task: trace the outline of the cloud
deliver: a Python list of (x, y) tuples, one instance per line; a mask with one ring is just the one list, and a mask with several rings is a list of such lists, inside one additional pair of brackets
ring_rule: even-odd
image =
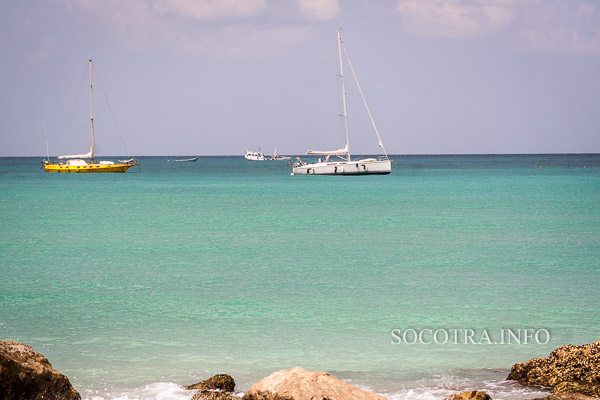
[(338, 0), (297, 0), (298, 7), (308, 20), (317, 21), (321, 21), (330, 20), (338, 17), (340, 13), (340, 6)]
[(177, 18), (193, 19), (206, 21), (211, 20), (241, 19), (251, 17), (266, 8), (266, 0), (129, 0), (125, 1), (119, 0), (105, 0), (101, 1), (91, 0), (61, 0), (66, 4), (91, 11), (100, 15), (107, 15), (124, 25), (133, 26), (141, 26), (154, 23), (158, 19), (168, 16), (173, 16)]
[(600, 54), (600, 13), (600, 9), (592, 2), (579, 2), (546, 4), (530, 12), (527, 19), (527, 24), (523, 24), (517, 32), (517, 39), (523, 46), (540, 51), (559, 53), (566, 53), (582, 55), (594, 55)]
[(45, 61), (51, 58), (55, 51), (57, 47), (57, 42), (54, 38), (50, 36), (46, 36), (37, 44), (37, 48), (33, 52), (31, 56), (31, 61)]
[[(100, 2), (93, 0), (62, 0), (65, 4), (102, 16), (117, 27), (119, 32), (136, 39), (143, 38), (148, 43), (157, 43), (163, 41), (194, 54), (213, 57), (228, 58), (237, 57), (246, 58), (266, 57), (277, 53), (287, 46), (305, 42), (309, 38), (311, 29), (305, 20), (322, 21), (336, 18), (340, 12), (339, 0), (295, 0), (277, 4), (280, 0), (205, 0), (104, 0)], [(283, 25), (278, 15), (288, 15), (293, 12), (294, 18)]]
[(266, 8), (265, 0), (156, 0), (153, 6), (153, 10), (160, 14), (173, 14), (180, 16), (201, 20), (208, 20), (234, 18), (243, 18), (251, 16)]
[(575, 28), (560, 27), (549, 30), (537, 30), (533, 29), (521, 31), (520, 37), (531, 47), (535, 49), (550, 52), (566, 52), (583, 55), (587, 55), (600, 54), (600, 29), (597, 29), (593, 34), (584, 35)]
[(286, 47), (306, 41), (312, 29), (304, 27), (273, 28), (269, 29), (230, 25), (219, 28), (218, 33), (212, 32), (196, 32), (192, 35), (183, 34), (173, 38), (181, 44), (190, 53), (222, 58), (257, 58), (271, 56)]
[(153, 13), (147, 0), (129, 0), (125, 1), (115, 0), (105, 0), (101, 1), (89, 0), (59, 0), (68, 7), (86, 11), (100, 17), (107, 17), (116, 23), (119, 30), (138, 34), (145, 27), (152, 24)]
[(396, 11), (403, 23), (406, 30), (417, 35), (436, 37), (461, 38), (496, 34), (510, 29), (510, 36), (519, 46), (532, 50), (560, 53), (567, 53), (585, 55), (600, 54), (600, 9), (596, 2), (588, 0), (573, 0), (569, 2), (549, 0), (396, 0)]
[(396, 4), (396, 10), (405, 24), (406, 29), (413, 33), (426, 36), (451, 37), (457, 38), (462, 37), (478, 36), (496, 32), (507, 26), (514, 18), (516, 0), (481, 0), (477, 1), (465, 0), (398, 0)]

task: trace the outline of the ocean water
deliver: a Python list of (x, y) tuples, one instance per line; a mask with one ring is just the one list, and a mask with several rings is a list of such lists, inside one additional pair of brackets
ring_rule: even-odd
[(0, 158), (0, 339), (23, 341), (48, 357), (54, 367), (66, 374), (85, 399), (188, 399), (192, 395), (180, 387), (223, 372), (234, 376), (240, 394), (270, 372), (295, 366), (328, 372), (393, 399), (439, 399), (462, 390), (484, 389), (496, 399), (538, 398), (543, 389), (525, 387), (504, 380), (512, 364), (544, 356), (560, 345), (590, 343), (600, 338), (600, 155), (492, 155), (488, 156), (394, 156), (393, 172), (386, 176), (291, 176), (288, 161), (249, 162), (241, 157), (202, 157), (195, 163), (170, 163), (166, 157), (141, 157), (141, 166), (123, 174), (45, 174), (36, 158)]

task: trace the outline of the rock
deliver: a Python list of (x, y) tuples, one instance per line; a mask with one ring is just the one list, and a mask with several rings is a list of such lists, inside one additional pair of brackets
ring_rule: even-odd
[(457, 394), (449, 395), (451, 396), (446, 397), (446, 400), (491, 400), (490, 396), (484, 392), (480, 391), (467, 391)]
[(299, 367), (288, 369), (275, 372), (252, 386), (249, 391), (245, 393), (242, 400), (309, 400), (313, 399), (324, 400), (386, 400), (384, 397), (351, 385), (328, 373), (317, 371), (307, 371)]
[(578, 393), (569, 393), (571, 394), (564, 393), (560, 393), (558, 394), (553, 394), (542, 398), (530, 399), (533, 400), (595, 400), (595, 398)]
[(525, 363), (519, 363), (512, 366), (511, 371), (507, 378), (509, 380), (516, 380), (522, 384), (527, 385), (554, 387), (553, 393), (580, 393), (593, 396), (600, 396), (600, 340), (591, 344), (578, 346), (570, 345), (565, 345), (555, 350), (546, 358), (534, 358)]
[(195, 393), (191, 400), (238, 400), (230, 394), (226, 392), (200, 391), (202, 392), (199, 392)]
[(218, 374), (206, 380), (186, 387), (186, 388), (190, 390), (199, 389), (203, 391), (214, 390), (220, 390), (226, 392), (233, 392), (235, 388), (235, 382), (233, 378), (229, 375), (225, 374)]
[(41, 354), (36, 352), (28, 345), (13, 341), (0, 341), (0, 399), (28, 399), (32, 400), (49, 399), (80, 400), (80, 394), (74, 389), (66, 376), (55, 370), (47, 359)]
[(193, 395), (192, 400), (231, 400), (236, 399), (228, 393), (234, 391), (235, 387), (235, 381), (230, 375), (224, 374), (218, 374), (204, 381), (185, 387), (190, 390), (200, 389), (201, 390)]
[(600, 386), (596, 385), (592, 385), (587, 383), (571, 382), (562, 382), (556, 385), (555, 385), (552, 391), (553, 394), (564, 393), (569, 394), (578, 393), (596, 398), (600, 397)]

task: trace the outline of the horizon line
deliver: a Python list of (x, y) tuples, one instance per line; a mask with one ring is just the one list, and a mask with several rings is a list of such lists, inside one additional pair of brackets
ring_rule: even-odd
[[(398, 153), (388, 154), (388, 156), (472, 156), (517, 155), (600, 155), (600, 152), (551, 152), (529, 153), (522, 153), (517, 153)], [(174, 154), (134, 155), (108, 155), (96, 156), (95, 158), (131, 157), (244, 157), (244, 154), (210, 154), (206, 155), (190, 154)], [(0, 155), (0, 158), (40, 158), (47, 159), (48, 155)], [(377, 156), (382, 154), (362, 153), (356, 153), (355, 156)], [(279, 154), (282, 156), (287, 156), (296, 157), (307, 156), (306, 154)], [(313, 156), (308, 154), (308, 157), (315, 157)], [(56, 156), (52, 156), (51, 158), (56, 158)]]

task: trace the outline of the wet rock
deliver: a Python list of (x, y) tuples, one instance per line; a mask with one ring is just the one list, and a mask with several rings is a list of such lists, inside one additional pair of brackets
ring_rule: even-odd
[(229, 393), (234, 391), (235, 387), (235, 381), (230, 375), (224, 374), (218, 374), (208, 379), (186, 387), (187, 389), (192, 390), (198, 389), (199, 391), (193, 395), (192, 400), (231, 400), (236, 399)]
[(446, 397), (446, 400), (491, 400), (490, 396), (484, 392), (480, 391), (467, 391), (457, 394), (449, 395), (451, 396)]
[(509, 380), (515, 380), (525, 385), (545, 386), (553, 388), (553, 393), (579, 393), (595, 397), (600, 396), (600, 340), (590, 344), (578, 346), (570, 345), (565, 345), (555, 350), (546, 358), (534, 358), (525, 363), (519, 363), (512, 366), (511, 371), (507, 378)]
[(31, 400), (46, 399), (54, 399), (77, 400), (81, 398), (78, 392), (74, 389), (66, 376), (54, 369), (46, 357), (36, 352), (28, 345), (13, 341), (0, 341), (0, 399), (27, 399)]
[(278, 371), (266, 377), (251, 387), (249, 391), (243, 396), (242, 400), (310, 400), (314, 399), (323, 400), (386, 400), (384, 397), (351, 385), (328, 373), (317, 371), (307, 371), (299, 367)]
[(559, 393), (557, 394), (553, 394), (542, 398), (530, 399), (533, 400), (595, 400), (595, 398), (578, 393)]
[(587, 383), (573, 382), (562, 382), (556, 385), (555, 385), (552, 391), (553, 394), (562, 393), (572, 394), (573, 393), (579, 393), (596, 398), (600, 397), (600, 385), (592, 385)]
[(230, 393), (226, 392), (201, 391), (196, 393), (195, 393), (191, 400), (238, 400), (237, 398), (233, 397)]
[(218, 390), (226, 392), (233, 392), (235, 388), (235, 382), (233, 378), (229, 375), (225, 374), (218, 374), (208, 379), (186, 387), (186, 388), (190, 390), (199, 389), (204, 391), (213, 390)]

